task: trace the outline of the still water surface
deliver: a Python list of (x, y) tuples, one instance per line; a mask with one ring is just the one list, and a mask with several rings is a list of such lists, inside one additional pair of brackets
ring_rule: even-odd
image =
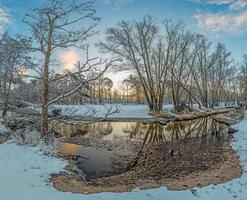
[[(65, 137), (69, 139), (74, 137), (95, 139), (113, 143), (119, 141), (124, 148), (128, 149), (128, 141), (141, 143), (140, 149), (132, 153), (137, 156), (146, 146), (155, 145), (163, 145), (166, 143), (172, 146), (171, 143), (180, 140), (186, 141), (187, 140), (194, 139), (198, 140), (202, 143), (205, 143), (213, 145), (217, 142), (228, 139), (227, 126), (214, 120), (215, 119), (211, 117), (179, 122), (174, 122), (164, 125), (157, 123), (152, 123), (146, 124), (139, 122), (103, 122), (80, 126), (81, 125), (75, 125), (61, 124), (58, 131)], [(64, 155), (69, 156), (77, 156), (77, 163), (80, 169), (86, 174), (88, 178), (98, 178), (117, 174), (127, 170), (133, 163), (136, 158), (127, 155), (125, 165), (121, 164), (120, 155), (112, 149), (108, 149), (65, 143), (61, 150)], [(159, 152), (161, 155), (167, 152)]]
[(110, 141), (138, 140), (142, 140), (144, 144), (150, 143), (171, 141), (195, 137), (208, 137), (215, 136), (216, 138), (223, 136), (226, 130), (227, 126), (214, 120), (215, 119), (211, 117), (210, 117), (193, 120), (184, 121), (176, 122), (171, 122), (165, 125), (157, 123), (147, 123), (147, 124), (140, 122), (102, 122), (86, 125), (66, 124), (62, 124), (58, 127), (58, 131), (64, 136), (68, 138), (76, 136), (90, 137)]

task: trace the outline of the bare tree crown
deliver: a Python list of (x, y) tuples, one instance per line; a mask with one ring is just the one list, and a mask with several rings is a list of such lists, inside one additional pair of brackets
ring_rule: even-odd
[[(33, 38), (35, 42), (33, 49), (42, 53), (46, 55), (48, 50), (52, 51), (59, 47), (62, 48), (77, 47), (81, 48), (84, 47), (86, 39), (95, 33), (94, 29), (100, 19), (96, 15), (96, 11), (94, 7), (94, 1), (90, 0), (49, 0), (47, 4), (42, 7), (36, 8), (30, 12), (26, 14), (23, 21), (28, 25), (32, 32)], [(85, 27), (85, 23), (87, 24)]]

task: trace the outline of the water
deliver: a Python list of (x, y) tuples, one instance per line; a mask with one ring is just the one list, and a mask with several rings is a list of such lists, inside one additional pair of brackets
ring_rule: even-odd
[[(227, 134), (227, 126), (214, 120), (211, 116), (194, 120), (178, 122), (174, 122), (164, 125), (157, 123), (152, 123), (146, 124), (139, 122), (102, 122), (83, 126), (63, 124), (59, 127), (58, 131), (69, 140), (75, 138), (74, 142), (88, 140), (95, 145), (78, 145), (70, 143), (65, 143), (61, 151), (65, 156), (75, 156), (77, 166), (86, 174), (87, 179), (95, 179), (107, 176), (111, 176), (125, 172), (135, 167), (143, 168), (153, 166), (152, 170), (153, 174), (148, 174), (154, 178), (160, 173), (168, 177), (167, 173), (172, 176), (177, 173), (172, 174), (164, 168), (168, 165), (173, 165), (175, 156), (179, 154), (182, 158), (176, 161), (178, 165), (187, 159), (188, 155), (193, 154), (190, 158), (190, 164), (198, 165), (198, 158), (200, 158), (201, 154), (206, 153), (212, 157), (211, 162), (220, 162), (220, 155), (224, 148), (225, 142), (227, 142), (230, 136)], [(179, 172), (180, 168), (175, 165), (172, 167)], [(210, 162), (202, 158), (200, 162)], [(205, 165), (200, 168), (206, 169)], [(159, 162), (156, 166), (153, 163)], [(153, 155), (148, 154), (153, 151)]]
[(69, 144), (67, 143), (63, 145), (62, 150), (61, 150), (64, 155), (69, 156), (76, 156), (76, 163), (81, 170), (87, 175), (87, 178), (93, 179), (102, 177), (106, 176), (110, 176), (120, 172), (116, 168), (115, 170), (114, 160), (118, 160), (118, 155), (113, 152), (102, 149), (98, 150), (98, 149), (88, 147), (84, 147), (81, 145)]
[(227, 126), (214, 120), (212, 117), (206, 117), (193, 120), (184, 121), (178, 122), (172, 122), (164, 125), (157, 123), (150, 123), (146, 124), (141, 122), (101, 122), (87, 125), (65, 124), (61, 124), (57, 129), (58, 132), (67, 138), (78, 136), (86, 137), (95, 138), (108, 141), (112, 141), (141, 140), (145, 144), (151, 143), (155, 143), (185, 139), (197, 137), (210, 137), (212, 136), (216, 138), (224, 136)]

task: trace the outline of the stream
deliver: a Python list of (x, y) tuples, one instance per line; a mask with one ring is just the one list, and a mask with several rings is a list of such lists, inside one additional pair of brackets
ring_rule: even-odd
[[(133, 187), (138, 186), (138, 182), (143, 181), (147, 184), (151, 180), (161, 185), (166, 184), (170, 185), (172, 189), (184, 189), (196, 186), (203, 186), (211, 183), (219, 183), (239, 176), (242, 172), (236, 153), (232, 149), (230, 145), (232, 134), (228, 134), (228, 127), (223, 123), (219, 123), (212, 117), (198, 118), (200, 119), (176, 122), (171, 122), (167, 124), (132, 122), (102, 122), (86, 125), (81, 125), (61, 124), (58, 131), (66, 138), (65, 142), (60, 151), (67, 158), (73, 159), (78, 168), (85, 174), (87, 180), (96, 181), (101, 178), (101, 182), (105, 182), (104, 177), (111, 179), (113, 183), (122, 182), (122, 184), (128, 184), (129, 180), (133, 181)], [(239, 170), (235, 174), (230, 168), (229, 176), (224, 175), (224, 170), (229, 170), (227, 167), (222, 168), (223, 163), (229, 165), (224, 161), (230, 157), (234, 167)], [(178, 180), (189, 178), (193, 180), (191, 184), (181, 181), (174, 185), (165, 180)], [(211, 172), (216, 166), (217, 170), (214, 178)], [(191, 173), (203, 180), (201, 184), (198, 178), (190, 177)], [(105, 185), (115, 187), (106, 180)], [(200, 177), (197, 173), (201, 173)]]

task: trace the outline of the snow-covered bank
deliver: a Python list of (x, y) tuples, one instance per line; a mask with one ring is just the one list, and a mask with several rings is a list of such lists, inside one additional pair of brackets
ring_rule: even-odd
[(39, 148), (33, 148), (16, 146), (14, 143), (8, 142), (7, 143), (0, 145), (0, 155), (1, 159), (0, 170), (0, 200), (14, 200), (43, 199), (50, 199), (44, 196), (45, 193), (48, 197), (52, 191), (55, 192), (51, 185), (47, 184), (49, 180), (49, 174), (59, 171), (63, 169), (66, 163), (62, 161), (57, 159), (53, 159), (43, 155)]
[[(117, 109), (120, 111), (118, 112), (113, 114), (108, 117), (115, 118), (149, 118), (152, 116), (148, 115), (149, 112), (148, 105), (140, 104), (112, 104), (98, 105), (86, 104), (84, 105), (54, 105), (50, 106), (50, 109), (55, 109), (53, 108), (61, 109), (61, 115), (64, 116), (73, 116), (90, 115), (95, 114), (92, 116), (97, 117), (104, 117), (110, 107), (113, 110)], [(168, 110), (170, 111), (173, 107), (173, 105), (169, 104), (165, 105), (163, 105), (163, 110)], [(31, 108), (36, 110), (40, 112), (41, 108), (33, 105)]]
[[(56, 109), (60, 109), (61, 111), (61, 115), (64, 116), (86, 116), (101, 117), (105, 117), (105, 116), (111, 107), (111, 112), (115, 111), (113, 110), (118, 110), (118, 112), (116, 112), (107, 117), (112, 118), (129, 118), (133, 119), (137, 118), (142, 119), (148, 118), (152, 118), (152, 116), (148, 114), (149, 110), (148, 105), (144, 104), (112, 104), (96, 105), (92, 104), (78, 105), (70, 105), (54, 104), (50, 106), (49, 105), (49, 110), (50, 114), (52, 114), (51, 110)], [(171, 111), (174, 107), (173, 104), (164, 104), (163, 106), (163, 110), (166, 111), (170, 112), (171, 115), (177, 115), (169, 111)], [(40, 105), (36, 105), (32, 104), (34, 105), (28, 107), (28, 109), (35, 111), (37, 113), (41, 113), (41, 107)], [(204, 108), (201, 110), (199, 109), (197, 104), (196, 103), (193, 107), (193, 108), (198, 110), (199, 111), (212, 111), (213, 109), (208, 108)], [(220, 106), (222, 107), (215, 107), (215, 109), (220, 109), (227, 108), (229, 107)]]
[[(149, 118), (152, 116), (148, 115), (149, 111), (148, 106), (146, 105), (136, 104), (138, 105), (132, 104), (106, 104), (105, 106), (99, 105), (54, 105), (54, 107), (59, 108), (61, 109), (62, 113), (63, 116), (70, 115), (71, 113), (75, 116), (77, 116), (86, 114), (90, 115), (92, 110), (96, 111), (95, 117), (104, 117), (107, 112), (107, 111), (111, 106), (113, 110), (116, 108), (120, 111), (109, 116), (112, 118)], [(163, 108), (165, 110), (171, 110), (174, 106), (169, 104), (170, 105), (164, 105)]]
[(233, 147), (237, 150), (244, 168), (245, 172), (242, 177), (221, 185), (204, 187), (199, 189), (176, 192), (177, 191), (170, 191), (163, 187), (149, 190), (141, 191), (137, 189), (131, 192), (125, 193), (105, 193), (89, 195), (66, 193), (60, 192), (53, 188), (50, 183), (46, 183), (51, 173), (55, 173), (62, 170), (66, 163), (58, 159), (45, 156), (40, 152), (38, 148), (20, 147), (10, 142), (0, 145), (0, 156), (1, 160), (0, 167), (0, 199), (3, 200), (52, 200), (56, 199), (63, 200), (94, 200), (99, 199), (108, 200), (132, 200), (136, 199), (149, 200), (149, 199), (162, 200), (166, 199), (171, 200), (188, 200), (192, 199), (207, 200), (215, 200), (222, 199), (226, 200), (239, 199), (246, 199), (247, 193), (247, 136), (246, 132), (247, 128), (247, 117), (245, 116), (244, 120), (234, 127), (240, 130), (234, 135)]

